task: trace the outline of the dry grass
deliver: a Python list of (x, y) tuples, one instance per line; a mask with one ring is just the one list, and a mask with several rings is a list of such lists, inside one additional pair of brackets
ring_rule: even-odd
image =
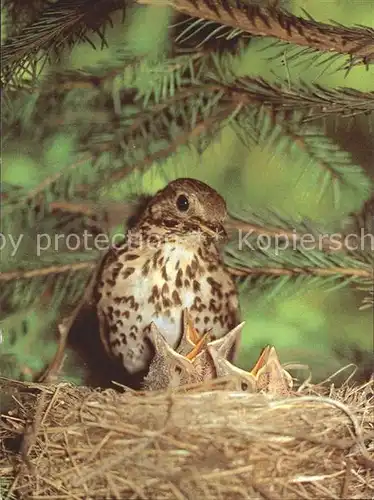
[[(16, 408), (10, 414), (4, 414), (0, 423), (0, 437), (9, 438), (23, 435), (26, 423), (32, 421), (33, 425), (28, 427), (21, 454), (4, 453), (0, 463), (0, 476), (8, 481), (8, 494), (16, 494), (22, 498), (75, 499), (89, 498), (176, 499), (212, 498), (217, 499), (323, 499), (374, 499), (374, 381), (359, 387), (345, 385), (340, 389), (309, 386), (288, 399), (276, 399), (260, 394), (235, 393), (198, 386), (187, 392), (159, 393), (119, 393), (112, 390), (99, 391), (62, 384), (54, 386), (23, 386), (17, 383), (18, 395), (14, 400)], [(7, 382), (0, 382), (2, 390)]]

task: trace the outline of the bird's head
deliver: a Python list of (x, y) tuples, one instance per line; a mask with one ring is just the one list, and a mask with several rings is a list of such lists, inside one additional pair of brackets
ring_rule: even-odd
[(226, 233), (224, 228), (224, 224), (227, 214), (226, 204), (223, 198), (213, 189), (206, 184), (195, 179), (185, 178), (181, 178), (171, 182), (164, 188), (155, 194), (149, 202), (143, 214), (142, 220), (146, 219), (155, 225), (173, 228), (177, 231), (179, 230), (191, 232), (196, 232), (200, 231), (213, 237), (226, 237)]

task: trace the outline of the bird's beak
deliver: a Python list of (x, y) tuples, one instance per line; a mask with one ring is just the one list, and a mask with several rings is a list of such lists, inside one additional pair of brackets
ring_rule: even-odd
[(201, 352), (206, 345), (210, 338), (211, 332), (209, 331), (204, 334), (198, 341), (190, 352), (185, 357), (191, 361)]
[(213, 226), (208, 226), (200, 223), (200, 228), (201, 226), (202, 231), (216, 239), (222, 239), (226, 241), (228, 238), (227, 232), (222, 224), (218, 224)]
[(260, 369), (264, 367), (266, 364), (269, 358), (270, 351), (270, 347), (268, 344), (262, 351), (259, 358), (256, 363), (254, 367), (251, 371), (250, 373), (256, 377)]

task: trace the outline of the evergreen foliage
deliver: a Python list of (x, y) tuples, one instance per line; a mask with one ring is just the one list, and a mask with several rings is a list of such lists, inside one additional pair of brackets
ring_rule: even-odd
[[(280, 170), (291, 186), (299, 182), (305, 171), (317, 203), (325, 204), (336, 216), (321, 223), (312, 213), (308, 219), (298, 210), (285, 212), (275, 203), (264, 211), (245, 203), (232, 205), (230, 224), (232, 240), (225, 250), (226, 261), (242, 286), (244, 300), (249, 293), (274, 298), (286, 285), (295, 290), (312, 284), (332, 290), (345, 285), (363, 291), (362, 308), (368, 312), (373, 306), (373, 244), (362, 235), (373, 233), (373, 181), (359, 160), (331, 130), (344, 127), (371, 141), (374, 104), (373, 83), (356, 88), (319, 82), (305, 74), (305, 78), (294, 78), (294, 70), (305, 64), (312, 68), (348, 76), (373, 74), (374, 48), (374, 28), (367, 26), (343, 26), (337, 22), (323, 23), (302, 12), (295, 16), (292, 2), (261, 2), (221, 0), (36, 0), (30, 1), (4, 0), (2, 10), (2, 149), (0, 297), (1, 344), (0, 373), (7, 374), (11, 363), (13, 376), (33, 378), (52, 357), (56, 347), (52, 340), (62, 318), (81, 300), (102, 253), (94, 244), (87, 248), (82, 236), (86, 229), (92, 236), (125, 231), (127, 218), (134, 212), (140, 183), (146, 178), (148, 195), (166, 182), (165, 166), (176, 158), (187, 163), (194, 157), (202, 164), (199, 174), (204, 180), (204, 160), (225, 137), (235, 138), (249, 154), (259, 151), (283, 158), (290, 171)], [(259, 57), (250, 51), (260, 41), (269, 55), (268, 66), (284, 61), (284, 77), (275, 76), (266, 69), (246, 75), (246, 57)], [(306, 250), (299, 244), (303, 234), (335, 233), (342, 235), (338, 245), (325, 236), (319, 249)], [(341, 243), (345, 234), (357, 233), (359, 249), (351, 250)], [(242, 250), (238, 250), (238, 231), (251, 231)], [(287, 240), (295, 246), (280, 252), (275, 245)], [(86, 47), (95, 47), (96, 61), (90, 61)], [(16, 252), (13, 244), (22, 238)]]

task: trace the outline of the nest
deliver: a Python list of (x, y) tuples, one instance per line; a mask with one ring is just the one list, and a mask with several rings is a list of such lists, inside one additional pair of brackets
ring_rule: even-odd
[[(240, 498), (247, 499), (374, 498), (374, 380), (359, 387), (344, 385), (340, 388), (310, 386), (288, 398), (275, 398), (268, 395), (232, 392), (210, 387), (196, 386), (187, 391), (136, 393), (131, 391), (119, 392), (112, 390), (101, 391), (64, 384), (50, 386), (17, 384), (18, 395), (13, 397), (13, 410), (2, 416), (0, 432), (4, 444), (0, 461), (0, 477), (9, 497), (61, 499), (104, 498), (150, 499)], [(22, 444), (17, 453), (9, 451), (9, 447), (17, 438)]]

